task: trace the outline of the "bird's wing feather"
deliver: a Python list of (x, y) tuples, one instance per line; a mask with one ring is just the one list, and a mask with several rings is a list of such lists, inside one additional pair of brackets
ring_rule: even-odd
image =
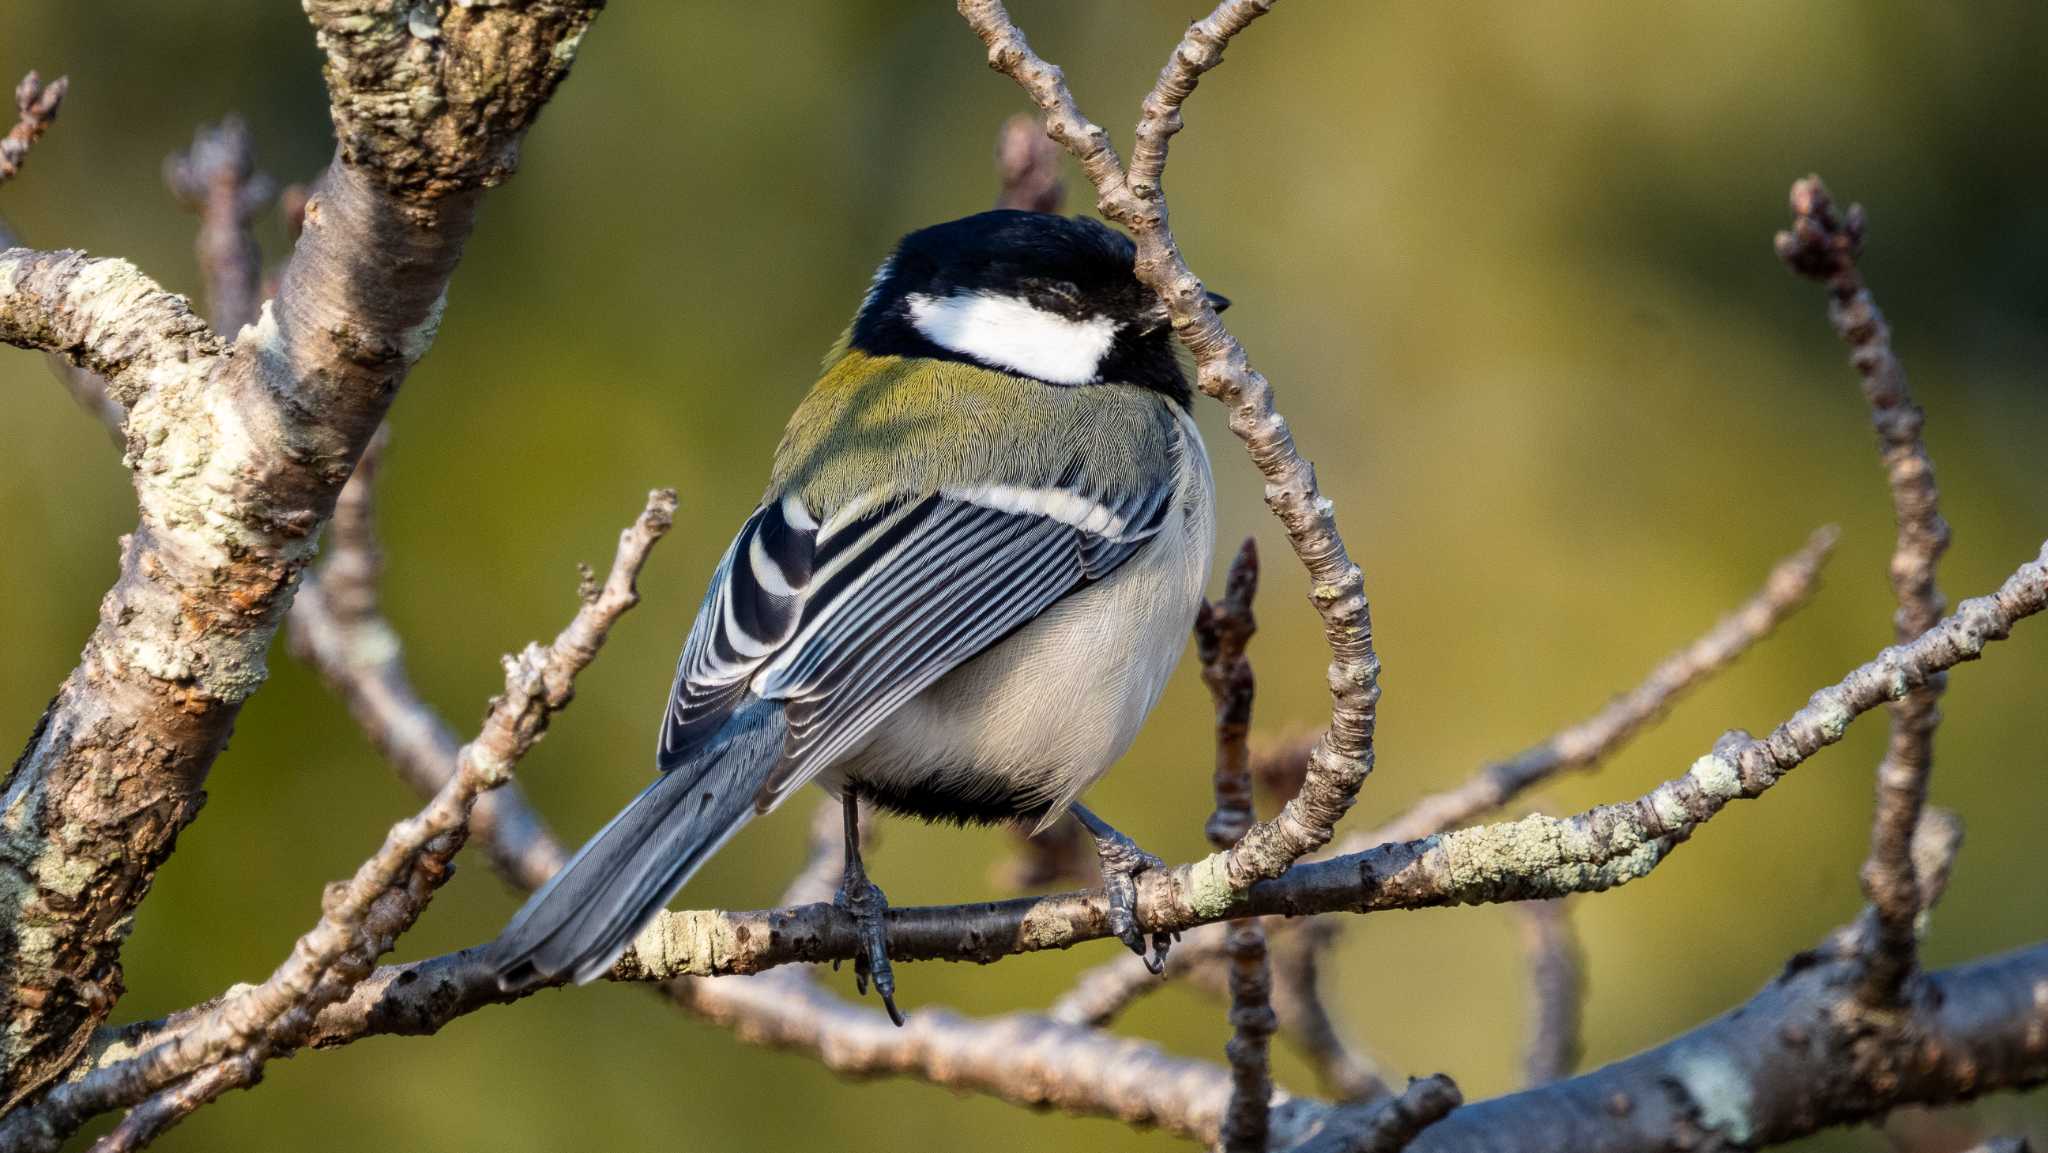
[(1172, 485), (1162, 484), (1108, 501), (1065, 487), (985, 486), (955, 489), (873, 507), (846, 509), (819, 525), (795, 495), (768, 501), (748, 520), (720, 565), (682, 656), (661, 741), (659, 761), (665, 769), (687, 760), (749, 694), (785, 702), (790, 728), (781, 763), (755, 800), (767, 809), (863, 740), (890, 712), (1075, 589), (1107, 575), (1160, 530), (1170, 509)]

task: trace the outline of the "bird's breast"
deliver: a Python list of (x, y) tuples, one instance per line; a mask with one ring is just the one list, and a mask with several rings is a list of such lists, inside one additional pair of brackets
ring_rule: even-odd
[(1214, 541), (1213, 483), (1205, 451), (1191, 419), (1177, 409), (1174, 510), (1156, 535), (1107, 577), (1060, 600), (1026, 625), (936, 682), (891, 717), (864, 748), (825, 774), (828, 788), (850, 779), (886, 807), (929, 818), (984, 822), (1055, 818), (1129, 748), (1183, 653), (1207, 582)]

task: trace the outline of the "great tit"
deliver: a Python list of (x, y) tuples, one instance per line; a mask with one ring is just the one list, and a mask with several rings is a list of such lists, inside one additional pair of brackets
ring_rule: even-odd
[(1214, 531), (1212, 476), (1163, 302), (1135, 278), (1133, 242), (1092, 219), (999, 209), (910, 233), (878, 268), (853, 320), (785, 429), (765, 494), (718, 564), (680, 657), (656, 746), (659, 775), (525, 904), (487, 953), (502, 986), (601, 976), (701, 864), (747, 822), (813, 780), (844, 801), (848, 865), (839, 899), (860, 925), (857, 983), (872, 981), (898, 1023), (881, 917), (886, 905), (859, 860), (857, 798), (893, 812), (953, 823), (1028, 822), (1040, 831), (1071, 810), (1096, 838), (1116, 935), (1157, 969), (1168, 942), (1154, 933), (1151, 956), (1133, 914), (1136, 874), (1160, 863), (1076, 801), (1128, 748), (1181, 656), (1208, 577)]

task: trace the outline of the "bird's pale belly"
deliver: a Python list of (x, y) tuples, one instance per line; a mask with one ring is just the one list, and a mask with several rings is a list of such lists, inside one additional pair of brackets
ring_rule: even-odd
[(835, 794), (848, 779), (883, 807), (923, 817), (966, 822), (1045, 821), (1055, 818), (1129, 748), (1187, 646), (1191, 626), (1206, 584), (1214, 534), (1211, 480), (1198, 438), (1187, 428), (1179, 516), (1107, 578), (1064, 599), (1004, 640), (945, 676), (888, 718), (867, 745), (821, 775), (821, 783)]

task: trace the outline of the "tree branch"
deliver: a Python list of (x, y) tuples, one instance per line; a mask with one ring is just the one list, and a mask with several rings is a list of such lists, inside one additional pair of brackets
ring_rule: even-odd
[[(244, 702), (265, 679), (265, 655), (336, 496), (407, 374), (433, 341), (446, 289), (484, 190), (511, 172), (521, 137), (572, 62), (595, 5), (531, 2), (415, 9), (381, 0), (307, 0), (323, 51), (340, 151), (306, 207), (306, 223), (270, 310), (236, 337), (231, 356), (183, 308), (123, 264), (23, 253), (0, 255), (0, 339), (68, 350), (104, 372), (130, 412), (128, 431), (140, 516), (94, 634), (7, 780), (1, 853), (0, 964), (12, 975), (0, 1013), (0, 1079), (9, 1105), (64, 1069), (120, 994), (119, 944), (156, 869), (203, 801), (202, 785)], [(136, 328), (131, 312), (146, 307), (157, 323)], [(130, 323), (117, 330), (87, 323), (116, 316)], [(147, 349), (129, 340), (140, 330), (157, 339)], [(91, 299), (95, 310), (52, 308)]]
[[(1255, 541), (1247, 537), (1230, 568), (1222, 601), (1201, 603), (1194, 626), (1203, 679), (1211, 695), (1215, 712), (1216, 760), (1213, 778), (1215, 809), (1204, 830), (1212, 846), (1225, 851), (1247, 832), (1255, 819), (1247, 742), (1257, 684), (1245, 650), (1257, 627), (1253, 607), (1259, 572)], [(1227, 1153), (1263, 1153), (1269, 1142), (1269, 1101), (1273, 1088), (1270, 1066), (1270, 1040), (1279, 1025), (1271, 1004), (1272, 984), (1264, 925), (1256, 917), (1236, 920), (1227, 927), (1224, 944), (1232, 1037), (1225, 1047), (1233, 1085), (1218, 1144)]]
[[(374, 527), (374, 483), (386, 435), (380, 433), (366, 450), (337, 504), (328, 532), (323, 563), (303, 583), (290, 610), (288, 638), (293, 655), (315, 669), (349, 709), (375, 747), (415, 792), (430, 798), (457, 774), (460, 741), (439, 715), (417, 695), (407, 675), (400, 638), (381, 612), (378, 588), (383, 562)], [(480, 842), (495, 871), (523, 890), (538, 888), (568, 857), (513, 781), (478, 799), (468, 825), (471, 837)]]
[(1348, 1111), (1364, 1117), (1364, 1125), (1350, 1133), (1340, 1127), (1305, 1144), (1301, 1153), (1396, 1153), (1411, 1146), (1424, 1131), (1450, 1114), (1462, 1104), (1462, 1095), (1450, 1079), (1441, 1074), (1412, 1080), (1401, 1094), (1377, 1105), (1354, 1107)]
[(505, 658), (505, 693), (494, 700), (478, 736), (461, 750), (456, 773), (422, 812), (394, 826), (380, 849), (344, 884), (329, 890), (320, 922), (297, 942), (290, 956), (260, 985), (233, 991), (164, 1037), (99, 1063), (89, 1074), (53, 1087), (39, 1103), (0, 1122), (0, 1148), (53, 1151), (87, 1117), (171, 1089), (171, 1097), (151, 1113), (188, 1101), (194, 1109), (214, 1095), (172, 1089), (181, 1080), (221, 1063), (247, 1058), (251, 1078), (268, 1059), (303, 1044), (323, 1009), (345, 999), (420, 914), (452, 870), (452, 858), (464, 843), (471, 807), (479, 796), (509, 781), (512, 769), (541, 738), (551, 718), (572, 700), (575, 676), (591, 662), (617, 620), (638, 602), (637, 577), (653, 546), (671, 526), (677, 496), (671, 489), (650, 493), (644, 512), (622, 533), (610, 573), (601, 587), (585, 574), (580, 611), (550, 645), (530, 644), (519, 656)]
[(223, 347), (218, 337), (191, 310), (186, 298), (167, 292), (125, 260), (94, 259), (75, 251), (44, 252), (15, 248), (0, 252), (0, 343), (59, 354), (73, 364), (105, 379), (110, 397), (125, 411), (153, 391), (179, 392), (204, 379)]
[(1333, 700), (1331, 724), (1313, 752), (1304, 788), (1275, 818), (1258, 823), (1230, 849), (1184, 869), (1179, 879), (1205, 911), (1219, 908), (1256, 881), (1276, 877), (1302, 856), (1324, 845), (1372, 769), (1372, 739), (1379, 693), (1379, 670), (1361, 571), (1351, 561), (1335, 522), (1332, 504), (1318, 492), (1312, 466), (1298, 453), (1286, 424), (1274, 409), (1271, 385), (1250, 364), (1244, 349), (1222, 325), (1199, 280), (1183, 261), (1168, 227), (1161, 179), (1168, 138), (1181, 127), (1180, 107), (1204, 73), (1218, 64), (1228, 40), (1271, 6), (1271, 0), (1226, 0), (1185, 34), (1143, 105), (1132, 176), (1127, 176), (1106, 131), (1083, 117), (1059, 69), (1037, 57), (998, 0), (958, 0), (959, 11), (987, 47), (989, 64), (1024, 88), (1045, 115), (1047, 133), (1078, 159), (1097, 191), (1100, 211), (1129, 230), (1137, 246), (1136, 276), (1160, 296), (1177, 334), (1196, 361), (1198, 387), (1230, 408), (1229, 427), (1242, 441), (1266, 481), (1267, 499), (1310, 577), (1311, 595), (1333, 655), (1328, 678)]
[[(1534, 816), (1512, 823), (1482, 826), (1296, 866), (1283, 878), (1254, 885), (1214, 917), (1197, 912), (1174, 887), (1180, 871), (1140, 879), (1138, 913), (1146, 926), (1182, 931), (1210, 921), (1257, 915), (1302, 915), (1547, 899), (1613, 887), (1645, 874), (1731, 800), (1758, 796), (1799, 763), (1841, 738), (1854, 717), (1907, 692), (1933, 674), (1980, 656), (1985, 644), (2008, 635), (2013, 623), (2048, 608), (2048, 545), (2040, 558), (2019, 568), (1995, 594), (1964, 601), (1955, 613), (1909, 645), (1893, 646), (1831, 686), (1762, 740), (1731, 732), (1686, 773), (1637, 800), (1602, 806), (1568, 818)], [(858, 943), (851, 917), (828, 903), (749, 912), (695, 911), (663, 914), (609, 976), (635, 981), (762, 972), (782, 964), (852, 958)], [(892, 959), (990, 961), (1015, 953), (1064, 947), (1109, 935), (1106, 904), (1098, 893), (1072, 893), (959, 906), (891, 908), (886, 918)], [(476, 949), (380, 969), (321, 1017), (318, 1043), (339, 1044), (372, 1033), (426, 1033), (483, 1006), (514, 1001), (536, 990), (503, 991)], [(174, 1020), (139, 1026), (129, 1039), (179, 1027)]]
[(1863, 968), (1858, 958), (1811, 953), (1795, 958), (1783, 974), (1743, 1006), (1655, 1048), (1582, 1076), (1460, 1108), (1413, 1144), (1414, 1153), (1536, 1153), (1564, 1149), (1622, 1153), (1659, 1153), (1686, 1148), (1761, 1148), (1909, 1104), (1951, 1104), (1995, 1091), (2025, 1088), (2048, 1080), (2048, 1001), (2036, 993), (2048, 980), (2048, 942), (1909, 981), (1903, 1013), (1857, 1013), (1854, 990)]
[[(117, 449), (125, 448), (125, 408), (108, 395), (104, 380), (57, 353), (47, 353), (44, 358), (51, 372), (73, 397), (74, 401), (104, 425)], [(13, 171), (18, 171), (20, 160), (31, 142), (42, 134), (54, 120), (61, 100), (68, 91), (68, 79), (62, 78), (45, 88), (41, 86), (37, 74), (31, 71), (16, 90), (22, 118), (0, 150), (5, 152), (7, 143), (17, 144)], [(0, 219), (0, 249), (19, 247), (23, 243), (4, 219)]]
[(46, 85), (41, 82), (39, 74), (31, 69), (18, 84), (14, 93), (18, 120), (0, 140), (0, 186), (16, 175), (30, 150), (55, 120), (68, 88), (68, 77), (60, 77)]
[(261, 253), (250, 227), (251, 221), (271, 204), (277, 194), (273, 180), (256, 170), (248, 127), (239, 117), (231, 116), (216, 125), (199, 127), (190, 150), (166, 157), (163, 179), (174, 198), (201, 218), (194, 246), (206, 288), (209, 319), (217, 332), (234, 333), (257, 320), (262, 300)]
[[(1937, 622), (1946, 606), (1934, 578), (1936, 567), (1950, 540), (1950, 528), (1940, 512), (1933, 467), (1923, 441), (1924, 411), (1912, 400), (1903, 368), (1891, 347), (1889, 330), (1857, 267), (1865, 228), (1861, 205), (1852, 205), (1839, 220), (1823, 183), (1816, 175), (1796, 182), (1792, 190), (1793, 228), (1776, 236), (1777, 253), (1793, 271), (1828, 285), (1830, 319), (1849, 348), (1871, 410), (1893, 503), (1898, 535), (1889, 568), (1898, 606), (1894, 619), (1896, 640), (1909, 641)], [(1875, 915), (1862, 996), (1868, 1004), (1892, 1003), (1916, 962), (1918, 894), (1910, 843), (1926, 802), (1942, 679), (1937, 677), (1893, 705), (1889, 745), (1879, 769), (1870, 852), (1860, 876)]]
[(1581, 1020), (1584, 992), (1583, 956), (1563, 899), (1522, 903), (1514, 907), (1520, 918), (1529, 972), (1531, 1019), (1524, 1060), (1524, 1082), (1533, 1088), (1570, 1076), (1581, 1055)]

